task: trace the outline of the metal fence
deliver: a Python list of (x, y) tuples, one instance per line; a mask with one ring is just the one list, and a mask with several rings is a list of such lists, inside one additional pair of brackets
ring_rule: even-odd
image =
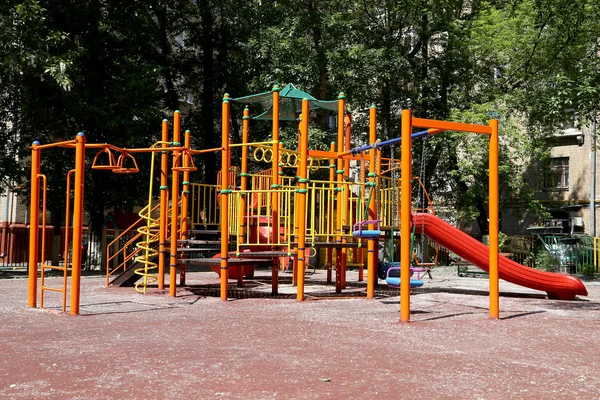
[[(27, 270), (29, 260), (29, 237), (30, 227), (23, 224), (12, 224), (0, 226), (0, 268), (16, 270)], [(59, 234), (55, 236), (53, 227), (47, 227), (44, 234), (40, 226), (40, 237), (38, 251), (40, 255), (40, 263), (64, 265), (65, 252), (64, 227), (62, 227)], [(84, 226), (82, 245), (82, 270), (97, 270), (101, 268), (105, 245), (102, 240), (104, 236), (110, 237), (111, 231), (107, 230), (101, 235), (97, 235)], [(42, 234), (45, 235), (45, 248), (42, 256)], [(67, 256), (71, 259), (72, 253), (71, 245), (69, 244)]]

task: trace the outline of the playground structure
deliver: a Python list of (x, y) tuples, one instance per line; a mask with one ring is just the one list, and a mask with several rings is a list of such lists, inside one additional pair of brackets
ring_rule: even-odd
[[(227, 300), (229, 278), (235, 278), (240, 286), (257, 265), (271, 266), (272, 294), (278, 294), (278, 273), (292, 262), (293, 282), (297, 289), (297, 301), (304, 301), (304, 274), (309, 258), (322, 248), (326, 251), (327, 281), (331, 283), (335, 264), (335, 292), (345, 290), (349, 248), (359, 255), (359, 280), (363, 279), (362, 260), (367, 249), (367, 298), (374, 298), (377, 273), (379, 240), (391, 242), (394, 261), (394, 242), (400, 242), (399, 282), (401, 297), (401, 321), (409, 322), (411, 272), (426, 272), (432, 260), (414, 258), (414, 234), (424, 235), (490, 272), (490, 317), (499, 318), (498, 278), (548, 292), (550, 297), (567, 299), (587, 293), (580, 281), (572, 277), (535, 271), (515, 263), (509, 265), (498, 253), (498, 123), (494, 120), (487, 126), (413, 118), (409, 110), (402, 112), (402, 137), (380, 142), (376, 136), (376, 108), (371, 106), (369, 116), (370, 125), (368, 145), (351, 149), (352, 121), (342, 92), (335, 101), (320, 101), (289, 85), (282, 90), (275, 86), (271, 92), (234, 99), (225, 94), (222, 105), (222, 144), (220, 148), (196, 150), (190, 148), (190, 132), (186, 131), (182, 147), (179, 111), (174, 114), (172, 142), (168, 142), (168, 122), (162, 122), (162, 140), (149, 148), (127, 149), (105, 144), (87, 144), (82, 133), (75, 140), (45, 145), (34, 143), (32, 147), (32, 220), (39, 218), (40, 192), (43, 196), (42, 219), (45, 226), (45, 180), (39, 170), (41, 149), (53, 147), (75, 148), (73, 223), (72, 249), (81, 248), (84, 154), (86, 149), (98, 150), (91, 168), (121, 173), (134, 173), (139, 170), (133, 154), (149, 153), (153, 156), (148, 205), (139, 213), (145, 224), (133, 235), (126, 231), (109, 245), (106, 269), (108, 286), (137, 281), (136, 289), (144, 294), (148, 285), (155, 283), (159, 289), (165, 289), (165, 274), (169, 266), (169, 295), (176, 296), (178, 267), (181, 285), (185, 284), (185, 272), (195, 266), (210, 266), (219, 273), (221, 300)], [(412, 183), (421, 181), (412, 175), (412, 140), (450, 130), (490, 135), (490, 196), (489, 200), (490, 246), (477, 245), (458, 235), (454, 228), (434, 216), (431, 202), (412, 213)], [(43, 290), (60, 291), (63, 295), (63, 311), (66, 310), (67, 272), (72, 270), (70, 314), (79, 314), (80, 252), (74, 251), (71, 261), (65, 254), (64, 266), (41, 266), (40, 304), (43, 308)], [(337, 142), (327, 150), (308, 149), (308, 129), (311, 110), (320, 108), (337, 113)], [(220, 152), (222, 163), (217, 185), (191, 183), (191, 175), (195, 170), (194, 157), (208, 152)], [(249, 107), (244, 108), (241, 143), (230, 143), (230, 109), (233, 102), (249, 104), (269, 102), (269, 109), (252, 118)], [(37, 307), (38, 231), (30, 231), (29, 307)], [(299, 121), (297, 150), (285, 149), (279, 141), (280, 121)], [(250, 120), (272, 120), (272, 135), (269, 141), (251, 142), (250, 138)], [(64, 272), (63, 290), (44, 287), (44, 271), (47, 267)], [(154, 156), (160, 152), (160, 198), (156, 201), (153, 192)], [(248, 161), (251, 155), (257, 163), (266, 163), (271, 167), (255, 173), (249, 172)], [(240, 147), (241, 161), (239, 167), (231, 164), (231, 151)], [(351, 160), (359, 166), (360, 177), (357, 181), (350, 178)], [(314, 179), (320, 169), (328, 171), (329, 179)], [(395, 159), (395, 145), (401, 145), (402, 157)], [(391, 148), (389, 159), (382, 156), (383, 148)], [(70, 178), (68, 174), (67, 205), (69, 210)], [(172, 165), (169, 170), (168, 153), (172, 154)], [(412, 127), (426, 128), (413, 134)], [(66, 226), (71, 224), (68, 211)], [(112, 152), (121, 153), (117, 159)]]

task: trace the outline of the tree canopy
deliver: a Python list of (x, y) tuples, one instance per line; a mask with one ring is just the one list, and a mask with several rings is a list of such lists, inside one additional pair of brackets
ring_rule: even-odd
[[(0, 134), (4, 148), (0, 155), (0, 175), (3, 185), (27, 182), (29, 146), (34, 139), (46, 143), (71, 137), (83, 130), (92, 142), (110, 142), (122, 146), (148, 146), (160, 137), (160, 121), (181, 107), (186, 128), (192, 130), (194, 147), (219, 147), (220, 100), (226, 91), (235, 97), (268, 90), (275, 84), (292, 83), (322, 100), (333, 99), (343, 90), (356, 116), (356, 133), (366, 130), (366, 119), (361, 117), (372, 103), (378, 107), (379, 137), (385, 139), (398, 136), (400, 109), (410, 108), (421, 117), (483, 122), (495, 116), (500, 117), (505, 155), (501, 170), (508, 178), (523, 174), (523, 167), (515, 158), (545, 154), (544, 136), (559, 128), (567, 110), (574, 108), (582, 119), (589, 119), (600, 103), (598, 41), (600, 29), (600, 4), (596, 1), (537, 0), (497, 1), (458, 0), (340, 1), (331, 0), (233, 1), (197, 0), (130, 2), (110, 0), (7, 0), (0, 7)], [(416, 143), (416, 160), (426, 146), (427, 188), (433, 193), (455, 203), (464, 215), (485, 224), (482, 179), (486, 174), (485, 157), (477, 140), (455, 133)], [(100, 178), (87, 180), (86, 205), (96, 229), (109, 206), (131, 207), (142, 198), (148, 175), (115, 177), (107, 173)], [(60, 215), (65, 174), (72, 166), (71, 155), (58, 152), (44, 161), (52, 165), (50, 205)], [(527, 194), (524, 179), (502, 179), (504, 201)], [(200, 162), (203, 182), (215, 182), (217, 156), (208, 155)], [(312, 137), (326, 147), (330, 139), (323, 121)], [(465, 150), (474, 155), (467, 160), (459, 155)]]

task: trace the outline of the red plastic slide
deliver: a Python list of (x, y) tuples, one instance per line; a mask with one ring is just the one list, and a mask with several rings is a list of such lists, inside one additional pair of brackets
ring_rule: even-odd
[[(573, 300), (576, 295), (588, 296), (587, 290), (583, 284), (578, 278), (568, 275), (546, 272), (527, 267), (517, 263), (503, 256), (499, 256), (499, 278), (512, 283), (537, 290), (546, 291), (550, 299)], [(437, 217), (430, 214), (416, 213), (412, 218), (417, 233), (423, 233), (429, 238), (485, 271), (489, 270), (489, 248), (485, 245)]]

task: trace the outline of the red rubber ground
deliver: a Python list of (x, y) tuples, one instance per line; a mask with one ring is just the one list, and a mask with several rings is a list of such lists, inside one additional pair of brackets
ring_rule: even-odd
[[(280, 298), (250, 299), (222, 302), (217, 298), (197, 296), (182, 288), (178, 299), (156, 292), (140, 296), (131, 288), (102, 288), (103, 277), (83, 277), (81, 316), (75, 317), (62, 313), (26, 308), (26, 279), (0, 280), (0, 341), (3, 350), (0, 359), (0, 398), (13, 399), (400, 399), (597, 399), (600, 388), (598, 333), (600, 329), (600, 285), (588, 283), (589, 299), (574, 301), (549, 300), (537, 292), (501, 282), (501, 320), (488, 320), (487, 279), (457, 278), (455, 269), (444, 275), (434, 268), (434, 280), (424, 279), (429, 292), (411, 296), (412, 324), (398, 324), (398, 296), (373, 299), (345, 299), (298, 302)], [(313, 290), (335, 292), (334, 286), (323, 287), (324, 273), (306, 276), (307, 293)], [(219, 284), (214, 272), (187, 274), (191, 285)], [(281, 292), (293, 293), (288, 274), (282, 274)], [(271, 285), (257, 280), (253, 290), (268, 292)], [(363, 286), (346, 290), (346, 294), (365, 293)], [(58, 305), (58, 296), (45, 299), (48, 306)], [(355, 282), (357, 273), (348, 273), (348, 284)], [(47, 283), (55, 286), (60, 280), (52, 277)], [(270, 276), (270, 271), (258, 271), (258, 275)]]

